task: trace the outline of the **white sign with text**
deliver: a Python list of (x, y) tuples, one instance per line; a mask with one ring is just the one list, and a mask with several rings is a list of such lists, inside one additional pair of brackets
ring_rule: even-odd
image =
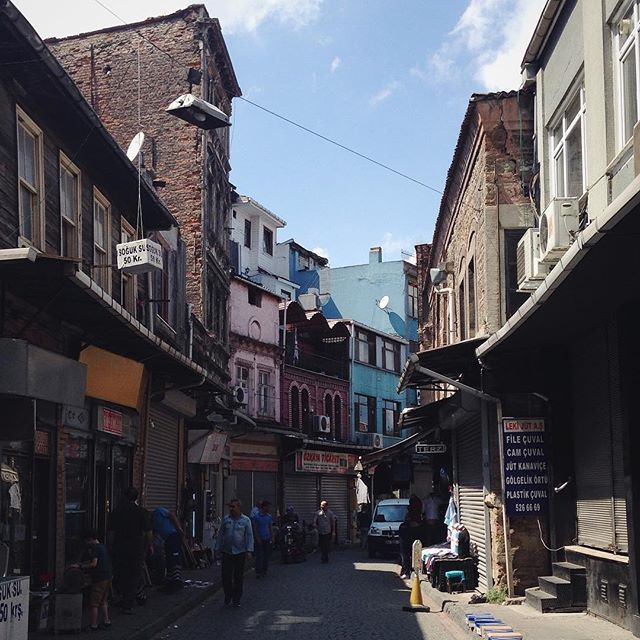
[(16, 578), (0, 578), (0, 640), (27, 640), (28, 634), (29, 602), (30, 578), (21, 576)]

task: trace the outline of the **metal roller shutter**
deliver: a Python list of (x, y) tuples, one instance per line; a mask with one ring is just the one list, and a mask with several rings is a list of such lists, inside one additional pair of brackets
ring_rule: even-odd
[(329, 508), (335, 515), (337, 519), (337, 525), (338, 543), (344, 543), (349, 539), (350, 529), (349, 507), (348, 478), (339, 476), (333, 476), (323, 475), (321, 478), (321, 483), (320, 500), (326, 500), (329, 504)]
[(473, 422), (457, 429), (456, 434), (457, 475), (460, 523), (464, 525), (469, 532), (471, 545), (477, 547), (478, 557), (478, 563), (479, 585), (481, 589), (488, 589), (487, 578), (486, 549), (487, 551), (482, 456), (481, 426), (479, 422)]
[(179, 419), (177, 415), (161, 406), (156, 405), (150, 408), (150, 415), (145, 468), (146, 492), (145, 507), (150, 510), (161, 507), (175, 511), (177, 507), (178, 481)]
[(312, 522), (316, 512), (319, 508), (319, 502), (317, 486), (317, 476), (312, 474), (298, 474), (285, 476), (284, 489), (285, 509), (289, 506), (293, 506), (301, 521)]
[(622, 419), (617, 352), (614, 340), (615, 326), (608, 331), (603, 327), (581, 343), (581, 349), (574, 354), (573, 365), (576, 486), (577, 498), (578, 544), (609, 550), (613, 548), (628, 552), (628, 542), (624, 474), (622, 466)]

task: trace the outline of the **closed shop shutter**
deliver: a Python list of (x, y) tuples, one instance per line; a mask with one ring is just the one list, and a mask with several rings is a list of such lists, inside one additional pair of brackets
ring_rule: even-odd
[(319, 503), (317, 481), (317, 476), (314, 474), (298, 474), (294, 475), (286, 475), (284, 483), (285, 510), (289, 506), (293, 506), (301, 521), (312, 522), (316, 512), (319, 508)]
[(460, 523), (464, 525), (469, 532), (471, 545), (477, 547), (478, 561), (479, 585), (481, 589), (487, 589), (487, 566), (486, 562), (487, 538), (485, 514), (482, 456), (481, 426), (479, 420), (460, 427), (456, 431), (457, 476)]
[(344, 543), (350, 538), (349, 498), (348, 477), (323, 475), (321, 478), (321, 483), (320, 500), (326, 500), (329, 504), (329, 508), (335, 515), (337, 519), (337, 527), (338, 543)]
[(603, 327), (580, 344), (573, 357), (573, 381), (575, 453), (578, 533), (578, 544), (609, 550), (628, 551), (626, 506), (622, 460), (622, 422), (619, 380), (619, 370), (615, 340), (615, 327)]
[(179, 426), (179, 417), (169, 410), (161, 406), (156, 405), (150, 408), (150, 415), (145, 468), (146, 492), (145, 507), (151, 510), (160, 506), (176, 512), (177, 506), (178, 480)]

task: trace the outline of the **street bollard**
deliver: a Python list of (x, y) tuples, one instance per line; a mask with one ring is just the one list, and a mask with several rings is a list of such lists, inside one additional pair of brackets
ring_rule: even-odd
[(415, 540), (412, 546), (412, 586), (410, 598), (410, 602), (408, 606), (403, 606), (403, 611), (416, 612), (429, 612), (430, 608), (424, 605), (422, 597), (420, 582), (420, 576), (422, 572), (422, 544), (419, 540)]

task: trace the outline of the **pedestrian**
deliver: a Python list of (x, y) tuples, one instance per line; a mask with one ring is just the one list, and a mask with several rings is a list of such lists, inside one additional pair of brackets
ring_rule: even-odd
[(443, 541), (441, 538), (442, 524), (442, 520), (440, 514), (442, 504), (442, 500), (434, 488), (428, 497), (424, 501), (424, 514), (425, 522), (428, 533), (428, 538), (426, 542), (427, 546), (433, 545)]
[(273, 519), (270, 512), (271, 504), (267, 501), (263, 501), (260, 506), (260, 510), (252, 519), (253, 524), (255, 555), (255, 569), (257, 578), (264, 577), (267, 575), (269, 561), (273, 545)]
[(361, 509), (357, 514), (357, 522), (360, 533), (360, 548), (364, 550), (367, 546), (367, 542), (368, 534), (372, 519), (371, 509), (369, 504), (362, 504)]
[(113, 511), (109, 519), (109, 542), (113, 551), (114, 569), (114, 577), (122, 598), (121, 604), (125, 613), (134, 614), (133, 605), (142, 576), (144, 560), (147, 550), (152, 550), (152, 530), (150, 518), (148, 512), (137, 504), (138, 492), (135, 487), (129, 487), (124, 494), (124, 498)]
[(152, 523), (154, 536), (162, 540), (164, 549), (166, 571), (165, 590), (168, 593), (172, 593), (183, 587), (182, 572), (182, 544), (184, 536), (183, 530), (175, 514), (167, 509), (160, 507), (154, 510), (152, 514)]
[(404, 579), (409, 578), (411, 574), (412, 552), (412, 545), (415, 540), (420, 540), (424, 543), (428, 535), (423, 513), (423, 506), (422, 502), (418, 496), (412, 495), (409, 500), (409, 505), (405, 519), (399, 528), (400, 545), (401, 553), (401, 572), (400, 577)]
[(314, 523), (317, 529), (319, 536), (319, 545), (321, 553), (321, 563), (329, 563), (329, 551), (332, 538), (336, 530), (336, 517), (330, 509), (327, 501), (323, 500), (320, 504), (320, 509), (316, 514)]
[(222, 577), (225, 600), (225, 605), (232, 605), (239, 608), (242, 595), (245, 563), (246, 559), (250, 558), (254, 550), (254, 537), (250, 518), (242, 514), (240, 500), (234, 499), (229, 502), (229, 515), (225, 517), (216, 536), (214, 549), (217, 557), (222, 557)]
[(103, 617), (102, 626), (108, 629), (111, 625), (108, 606), (108, 600), (113, 574), (110, 560), (106, 547), (98, 541), (96, 529), (87, 529), (84, 534), (84, 539), (86, 547), (83, 559), (79, 564), (74, 566), (90, 571), (91, 585), (89, 593), (89, 612), (90, 630), (95, 631), (99, 630), (98, 619), (100, 609)]

